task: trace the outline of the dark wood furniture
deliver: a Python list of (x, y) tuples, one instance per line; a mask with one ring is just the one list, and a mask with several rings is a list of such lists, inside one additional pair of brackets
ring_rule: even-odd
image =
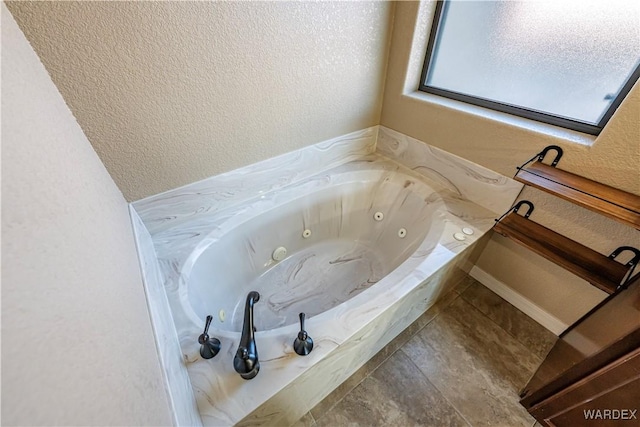
[[(640, 273), (632, 277), (634, 266), (640, 262), (640, 250), (623, 246), (607, 257), (528, 219), (534, 208), (530, 201), (521, 201), (496, 222), (494, 230), (568, 270), (609, 294), (607, 298), (561, 334), (555, 345), (521, 393), (520, 403), (544, 426), (597, 426), (622, 425), (640, 425)], [(519, 169), (514, 179), (640, 230), (640, 197), (559, 169), (555, 167), (562, 155), (562, 148), (550, 145)], [(625, 250), (635, 253), (633, 259), (623, 264), (614, 259)], [(558, 153), (550, 166), (541, 162), (550, 149)], [(523, 205), (529, 208), (523, 216), (517, 212)]]
[(527, 185), (537, 188), (630, 226), (640, 230), (640, 196), (635, 195), (588, 179), (543, 163), (539, 160), (527, 166), (519, 169), (514, 179)]
[[(636, 276), (628, 288), (610, 296), (579, 320), (561, 335), (547, 357), (521, 393), (521, 403), (541, 424), (551, 426), (579, 426), (640, 425), (640, 276)], [(626, 414), (625, 424), (620, 424)]]
[(494, 230), (502, 235), (510, 238), (549, 260), (561, 266), (607, 293), (612, 294), (627, 275), (628, 267), (579, 243), (569, 239), (514, 212), (511, 212), (495, 225)]
[[(609, 294), (626, 285), (635, 267), (640, 261), (640, 251), (630, 247), (620, 247), (619, 252), (631, 251), (635, 255), (628, 263), (622, 264), (615, 259), (618, 251), (608, 256), (599, 253), (585, 246), (528, 219), (534, 208), (530, 201), (521, 201), (509, 212), (498, 220), (493, 230), (513, 240), (580, 277)], [(532, 186), (640, 230), (640, 196), (626, 192), (556, 168), (563, 153), (561, 148), (556, 146), (548, 146), (519, 169), (514, 178), (525, 184)], [(543, 163), (544, 157), (552, 149), (558, 154), (550, 165)], [(523, 203), (530, 208), (524, 216), (519, 215), (518, 211)]]

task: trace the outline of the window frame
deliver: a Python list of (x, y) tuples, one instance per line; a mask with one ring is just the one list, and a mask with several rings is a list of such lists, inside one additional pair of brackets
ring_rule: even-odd
[(583, 121), (567, 118), (536, 110), (457, 92), (426, 85), (426, 80), (431, 63), (433, 59), (434, 47), (441, 34), (440, 27), (450, 2), (449, 0), (437, 0), (434, 17), (432, 23), (419, 85), (418, 89), (423, 92), (444, 97), (469, 104), (541, 122), (593, 135), (599, 135), (602, 130), (634, 85), (640, 76), (640, 61), (625, 83), (600, 120), (596, 125)]

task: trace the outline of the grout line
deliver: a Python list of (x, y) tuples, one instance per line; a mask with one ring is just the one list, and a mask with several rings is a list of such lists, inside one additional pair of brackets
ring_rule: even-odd
[(471, 427), (473, 425), (469, 421), (458, 409), (446, 396), (433, 382), (431, 382), (427, 374), (422, 371), (415, 363), (411, 357), (405, 352), (403, 350), (403, 354), (408, 358), (410, 362), (415, 368), (427, 381), (431, 385), (437, 390), (440, 395), (454, 410), (467, 424), (467, 425)]
[[(529, 348), (527, 344), (523, 342), (515, 335), (505, 328), (495, 320), (491, 318), (488, 314), (486, 314), (476, 305), (471, 301), (467, 299), (461, 294), (460, 296), (464, 301), (470, 305), (485, 317), (492, 323), (496, 325), (510, 336), (517, 342), (524, 347), (525, 347), (541, 364), (545, 357), (540, 357), (536, 352)], [(508, 304), (529, 319), (531, 319), (524, 313), (518, 309), (503, 298), (491, 291), (496, 295), (501, 298), (502, 302)], [(480, 285), (482, 285), (482, 283), (475, 281)]]
[[(410, 362), (419, 373), (437, 390), (440, 395), (467, 424), (468, 426), (472, 427), (473, 425), (461, 411), (457, 407), (454, 403), (450, 401), (447, 397), (437, 385), (430, 381), (429, 376), (419, 368), (407, 353), (403, 351), (405, 346), (409, 340), (427, 326), (447, 309), (460, 297), (463, 301), (468, 304), (485, 318), (495, 325), (501, 330), (505, 332), (526, 349), (531, 354), (538, 359), (538, 356), (508, 331), (488, 316), (474, 304), (462, 296), (473, 284), (477, 280), (473, 280), (470, 285), (460, 292), (459, 293), (453, 290), (449, 291), (457, 295), (446, 305), (427, 323), (413, 334), (395, 351), (391, 355), (385, 359), (386, 360), (398, 351), (402, 351), (404, 355), (410, 360)], [(467, 278), (472, 276), (466, 276), (452, 286), (454, 287)], [(370, 373), (367, 377), (374, 373), (383, 362)], [(470, 329), (465, 324), (464, 329)], [(530, 427), (535, 427), (535, 419), (534, 424)], [(503, 300), (508, 303), (504, 298)]]
[[(318, 419), (320, 419), (327, 413), (328, 413), (353, 391), (357, 387), (363, 382), (367, 379), (390, 358), (399, 351), (417, 334), (427, 326), (434, 320), (444, 312), (444, 310), (450, 306), (456, 300), (460, 297), (460, 294), (456, 292), (453, 288), (468, 276), (464, 276), (452, 286), (452, 289), (446, 294), (443, 297), (450, 293), (457, 294), (454, 298), (437, 313), (424, 325), (413, 333), (400, 345), (391, 353), (386, 357), (378, 364), (364, 377), (344, 394), (343, 397), (338, 400), (325, 411)], [(309, 413), (313, 416), (310, 409)], [(363, 369), (365, 365), (359, 369)], [(388, 346), (392, 343), (390, 343), (386, 345)], [(400, 336), (404, 331), (399, 334)], [(416, 323), (418, 320), (416, 318)], [(379, 351), (381, 351), (385, 348), (384, 348)], [(403, 352), (405, 355), (407, 354)], [(315, 422), (315, 416), (314, 419)]]
[[(367, 379), (383, 365), (386, 361), (403, 347), (406, 342), (401, 345), (395, 350), (386, 357), (378, 364), (365, 376), (356, 384), (345, 393), (342, 398), (341, 398), (328, 408), (325, 412), (319, 419), (327, 413), (329, 412), (350, 394), (356, 388)], [(360, 368), (361, 369), (365, 368), (366, 363)], [(385, 348), (384, 348), (379, 351), (381, 351)], [(358, 372), (357, 372), (352, 375), (354, 375)], [(410, 336), (413, 337), (413, 335)]]
[(308, 413), (312, 420), (311, 425), (311, 426), (315, 426), (316, 424), (316, 420), (314, 416), (313, 415), (309, 409)]
[[(450, 293), (455, 294), (454, 298), (447, 304), (442, 307), (439, 312), (438, 312), (426, 323), (409, 336), (404, 343), (397, 348), (392, 354), (394, 354), (399, 350), (400, 350), (416, 335), (429, 325), (445, 311), (449, 307), (462, 295), (458, 293), (453, 289), (460, 281), (461, 283), (462, 279), (456, 283), (449, 292), (440, 298), (443, 298)], [(431, 308), (435, 307), (437, 303), (430, 307)], [(384, 360), (386, 361), (391, 355)], [(415, 320), (417, 322), (419, 318)]]
[(470, 271), (469, 275), (484, 286), (524, 313), (530, 318), (557, 336), (567, 329), (569, 325), (565, 323), (521, 294), (475, 265)]
[[(517, 359), (516, 362), (524, 371), (528, 373), (529, 379), (535, 374), (544, 360), (544, 358), (540, 358), (539, 356), (529, 349), (529, 347), (523, 344), (501, 326), (495, 322), (487, 315), (474, 305), (466, 300), (467, 299), (462, 298), (464, 302), (468, 304), (475, 310), (488, 320), (510, 336), (519, 344), (524, 348), (525, 348), (530, 355), (535, 358), (535, 361), (537, 366), (531, 371), (524, 365), (520, 363), (521, 359)], [(526, 384), (521, 387), (526, 387)], [(464, 327), (468, 329), (465, 325)], [(522, 390), (522, 388), (519, 389)], [(518, 393), (515, 394), (518, 395)]]
[[(427, 323), (417, 330), (412, 334), (396, 349), (386, 357), (360, 381), (352, 388), (340, 399), (325, 411), (325, 414), (329, 412), (339, 403), (351, 393), (352, 391), (373, 374), (388, 360), (395, 354), (399, 351), (401, 351), (406, 344), (417, 334), (427, 326), (434, 320), (461, 295), (452, 290), (450, 292), (457, 294), (452, 300), (437, 313)], [(405, 352), (403, 352), (406, 357), (407, 356)], [(426, 376), (427, 376), (423, 373), (422, 374)], [(463, 417), (466, 420), (467, 419)]]
[[(473, 426), (471, 422), (460, 411), (446, 396), (434, 383), (430, 381), (428, 375), (421, 370), (403, 349), (406, 344), (406, 342), (398, 349), (404, 352), (402, 353), (408, 357), (410, 361), (414, 366), (423, 376), (438, 392), (442, 397), (467, 424), (467, 425), (471, 427)], [(468, 286), (461, 292), (459, 293), (453, 289), (469, 276), (467, 275), (462, 278), (457, 282), (453, 286), (450, 292), (457, 294), (447, 305), (443, 307), (441, 311), (436, 314), (432, 319), (416, 332), (416, 334), (429, 325), (457, 300), (457, 299), (462, 297), (462, 293), (467, 290), (470, 286)], [(412, 337), (415, 335), (414, 333)]]
[(528, 353), (529, 353), (538, 360), (542, 363), (543, 358), (541, 358), (526, 345), (519, 341), (515, 336), (505, 329), (471, 302), (462, 297), (463, 301), (471, 306), (475, 310), (488, 320), (495, 325), (501, 330), (511, 337), (520, 345), (526, 349)]
[[(356, 388), (374, 372), (377, 368), (372, 371), (372, 372), (368, 374), (361, 380), (346, 392), (340, 399), (335, 402), (328, 408), (324, 412), (324, 413), (319, 416), (317, 420), (314, 418), (314, 422), (323, 418), (326, 414), (330, 412), (342, 401)], [(364, 368), (364, 364), (362, 368), (360, 368), (360, 369)], [(312, 413), (310, 409), (309, 413)], [(318, 405), (320, 404), (319, 402)]]

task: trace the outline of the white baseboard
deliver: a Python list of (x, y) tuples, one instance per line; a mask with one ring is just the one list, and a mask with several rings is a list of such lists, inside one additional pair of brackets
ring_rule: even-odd
[(558, 335), (570, 326), (563, 322), (514, 290), (477, 266), (474, 266), (470, 271), (469, 275), (481, 283), (544, 327), (556, 335)]

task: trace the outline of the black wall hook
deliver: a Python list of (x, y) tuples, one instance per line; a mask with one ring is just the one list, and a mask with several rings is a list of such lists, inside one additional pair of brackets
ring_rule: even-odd
[(515, 205), (513, 209), (513, 210), (516, 214), (522, 206), (522, 205), (526, 205), (528, 209), (526, 213), (524, 214), (524, 218), (529, 218), (534, 209), (534, 206), (532, 202), (526, 200), (522, 200)]
[(534, 206), (532, 202), (526, 200), (522, 200), (513, 206), (497, 219), (493, 220), (497, 223), (499, 222), (512, 211), (516, 213), (518, 212), (518, 210), (523, 206), (521, 205), (526, 205), (528, 209), (524, 216), (525, 219), (529, 218), (534, 209)]
[(552, 162), (550, 166), (554, 167), (557, 165), (563, 154), (563, 152), (562, 148), (556, 145), (551, 145), (546, 147), (539, 153), (536, 160), (542, 162), (547, 153), (552, 150), (556, 151), (556, 156)]
[(631, 278), (636, 267), (640, 261), (640, 251), (634, 247), (628, 246), (621, 246), (612, 252), (609, 256), (610, 259), (614, 259), (623, 252), (628, 251), (632, 252), (634, 254), (633, 258), (628, 261), (625, 265), (628, 269), (627, 273), (624, 277), (620, 284), (618, 285), (618, 289), (622, 289), (626, 288)]
[(612, 252), (609, 256), (610, 259), (614, 259), (624, 251), (628, 251), (632, 252), (635, 256), (629, 261), (624, 265), (627, 267), (631, 267), (637, 265), (640, 260), (640, 251), (634, 247), (628, 246), (621, 246)]

